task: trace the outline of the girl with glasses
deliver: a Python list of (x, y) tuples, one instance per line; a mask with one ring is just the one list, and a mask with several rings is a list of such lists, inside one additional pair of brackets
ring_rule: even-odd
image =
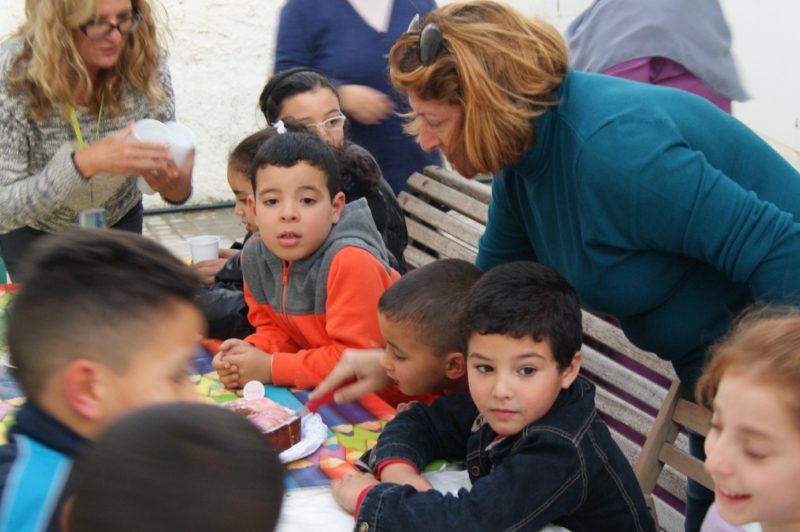
[[(291, 117), (306, 125), (309, 130), (316, 133), (331, 146), (367, 153), (362, 147), (346, 142), (344, 128), (346, 121), (341, 109), (339, 93), (328, 78), (320, 71), (312, 68), (296, 67), (275, 75), (268, 81), (259, 98), (259, 106), (269, 124), (274, 124), (287, 117)], [(393, 190), (381, 174), (380, 169), (376, 167), (353, 172), (342, 176), (342, 188), (348, 203), (362, 197), (367, 199), (373, 218), (390, 254), (390, 264), (403, 275), (407, 270), (403, 254), (407, 244), (408, 236), (403, 214)]]
[(169, 203), (179, 204), (187, 201), (191, 193), (192, 155), (178, 168), (165, 145), (129, 139), (133, 121), (146, 117), (164, 121), (175, 119), (174, 97), (162, 34), (164, 30), (148, 0), (26, 0), (26, 21), (0, 45), (0, 120), (4, 125), (0, 133), (0, 253), (13, 279), (19, 273), (17, 261), (33, 240), (45, 234), (59, 232), (78, 224), (79, 212), (103, 212), (107, 226), (141, 233), (143, 211), (136, 177), (140, 175)]

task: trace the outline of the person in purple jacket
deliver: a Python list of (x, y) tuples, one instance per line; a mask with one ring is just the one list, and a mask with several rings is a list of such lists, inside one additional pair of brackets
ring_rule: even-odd
[(407, 189), (406, 181), (413, 172), (420, 172), (426, 165), (441, 164), (439, 152), (425, 153), (410, 135), (404, 134), (402, 120), (395, 112), (403, 101), (390, 85), (388, 74), (388, 53), (395, 40), (406, 31), (409, 23), (418, 13), (421, 17), (436, 7), (434, 0), (288, 0), (281, 11), (275, 58), (275, 74), (296, 66), (313, 67), (325, 73), (337, 87), (341, 100), (341, 105), (351, 127), (349, 138), (375, 157), (385, 178), (396, 194)]

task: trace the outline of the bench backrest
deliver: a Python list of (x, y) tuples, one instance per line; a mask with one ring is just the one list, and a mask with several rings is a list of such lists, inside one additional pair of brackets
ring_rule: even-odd
[[(597, 385), (596, 405), (599, 412), (607, 422), (614, 438), (632, 465), (639, 459), (646, 439), (652, 430), (658, 414), (668, 396), (668, 388), (676, 376), (670, 364), (631, 345), (620, 329), (609, 320), (583, 311), (584, 345), (582, 349), (584, 360), (581, 372)], [(490, 186), (466, 179), (455, 172), (432, 166), (409, 177), (408, 184), (417, 196), (403, 192), (397, 197), (405, 213), (409, 234), (409, 243), (404, 256), (410, 269), (444, 257), (475, 261), (479, 239), (485, 229), (491, 192)], [(683, 514), (679, 509), (685, 500), (685, 472), (669, 464), (665, 467), (649, 460), (639, 468), (653, 484), (645, 494), (655, 494), (650, 500), (658, 514), (661, 527), (669, 532), (683, 531)], [(676, 432), (670, 444), (685, 451), (689, 449), (686, 435)]]
[(713, 491), (715, 487), (710, 476), (704, 469), (702, 461), (692, 456), (685, 450), (676, 445), (676, 440), (685, 427), (705, 436), (709, 433), (711, 412), (695, 403), (689, 391), (681, 385), (678, 380), (674, 380), (639, 456), (634, 465), (634, 471), (654, 517), (658, 518), (652, 495), (663, 468), (669, 466)]

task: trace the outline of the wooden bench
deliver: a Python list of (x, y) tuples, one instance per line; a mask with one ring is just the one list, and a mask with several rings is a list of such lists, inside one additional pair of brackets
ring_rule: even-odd
[[(609, 425), (612, 435), (632, 465), (638, 464), (637, 477), (662, 529), (671, 532), (681, 532), (683, 528), (683, 514), (675, 508), (685, 502), (686, 473), (697, 470), (683, 468), (683, 461), (671, 462), (672, 450), (688, 452), (688, 439), (676, 427), (683, 419), (663, 412), (680, 393), (668, 388), (677, 378), (670, 364), (631, 345), (620, 329), (605, 319), (583, 311), (584, 340), (582, 373), (597, 385), (596, 403), (598, 410)], [(432, 166), (409, 177), (408, 184), (417, 196), (402, 191), (398, 198), (405, 213), (410, 238), (405, 257), (410, 270), (443, 257), (474, 261), (477, 253), (478, 241), (486, 226), (491, 190), (489, 186), (465, 178), (454, 172)], [(661, 450), (665, 441), (670, 450)], [(685, 403), (681, 403), (681, 412), (686, 409)], [(685, 392), (679, 397), (686, 401)]]

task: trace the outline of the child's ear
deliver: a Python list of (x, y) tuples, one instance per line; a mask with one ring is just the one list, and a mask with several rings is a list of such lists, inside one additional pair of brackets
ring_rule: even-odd
[(445, 375), (452, 380), (458, 380), (466, 374), (466, 364), (464, 355), (460, 352), (448, 354), (445, 360), (446, 367), (446, 371)]
[(100, 419), (103, 414), (102, 404), (98, 395), (98, 368), (94, 362), (84, 359), (77, 359), (68, 364), (64, 371), (63, 378), (65, 396), (68, 404), (77, 414), (86, 419), (94, 421)]
[(564, 389), (568, 388), (574, 381), (577, 378), (582, 361), (582, 353), (578, 350), (575, 354), (569, 366), (563, 370), (561, 378), (562, 378), (561, 387)]
[(256, 218), (256, 205), (254, 197), (254, 195), (248, 195), (247, 198), (247, 205), (250, 212), (254, 219)]
[(334, 225), (339, 221), (344, 208), (345, 202), (345, 196), (343, 192), (338, 192), (334, 197), (332, 201), (333, 213), (333, 219), (332, 221)]

